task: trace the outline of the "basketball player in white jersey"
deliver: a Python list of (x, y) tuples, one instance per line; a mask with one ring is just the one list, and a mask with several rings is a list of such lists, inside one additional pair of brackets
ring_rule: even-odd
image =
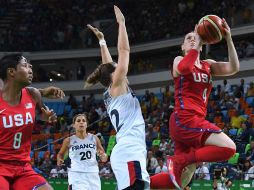
[(98, 163), (96, 159), (96, 153), (99, 157), (102, 162), (107, 162), (107, 156), (102, 146), (100, 141), (97, 136), (86, 132), (86, 129), (88, 125), (87, 115), (83, 114), (77, 114), (73, 119), (73, 126), (76, 130), (76, 134), (69, 137), (64, 140), (61, 148), (57, 156), (57, 165), (60, 166), (62, 165), (64, 161), (63, 158), (67, 150), (68, 150), (71, 163), (70, 168), (68, 168), (68, 176), (69, 190), (101, 190), (101, 183), (99, 175)]
[(85, 87), (92, 85), (99, 82), (108, 89), (104, 92), (104, 101), (111, 121), (117, 133), (116, 138), (117, 143), (113, 149), (110, 157), (111, 165), (117, 181), (118, 190), (139, 190), (150, 189), (149, 184), (150, 182), (149, 175), (146, 169), (146, 157), (147, 155), (145, 139), (145, 123), (141, 111), (140, 105), (138, 100), (128, 85), (127, 75), (129, 63), (130, 48), (125, 23), (125, 18), (118, 7), (114, 6), (115, 15), (119, 26), (118, 37), (118, 64), (114, 63), (104, 40), (104, 35), (97, 29), (88, 24), (88, 26), (98, 38), (101, 49), (102, 63), (86, 80)]

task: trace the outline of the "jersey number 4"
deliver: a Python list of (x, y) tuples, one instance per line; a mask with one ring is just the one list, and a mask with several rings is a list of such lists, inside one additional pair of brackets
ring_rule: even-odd
[(116, 123), (115, 123), (117, 130), (118, 133), (119, 131), (123, 125), (122, 123), (119, 127), (119, 112), (115, 109), (113, 109), (110, 113), (111, 121), (112, 119), (112, 117), (115, 116), (115, 119)]
[(209, 89), (205, 88), (203, 92), (202, 98), (203, 96), (204, 103), (206, 103), (207, 99), (207, 90)]
[(81, 158), (81, 160), (84, 160), (91, 159), (91, 155), (92, 157), (91, 152), (92, 151), (88, 151), (84, 152), (80, 152)]

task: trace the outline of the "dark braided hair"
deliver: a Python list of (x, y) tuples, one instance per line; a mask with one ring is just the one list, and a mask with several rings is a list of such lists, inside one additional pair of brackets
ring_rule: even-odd
[(5, 55), (5, 56), (1, 58), (0, 63), (0, 78), (2, 78), (2, 80), (6, 80), (7, 78), (7, 72), (8, 68), (12, 68), (16, 69), (17, 66), (24, 57), (23, 58), (22, 54), (16, 53), (18, 54), (13, 54)]
[(97, 67), (94, 72), (89, 75), (86, 81), (87, 84), (92, 85), (97, 84), (95, 83), (100, 82), (103, 86), (108, 87), (111, 83), (112, 81), (111, 74), (115, 71), (116, 65), (115, 61), (110, 63), (102, 64)]

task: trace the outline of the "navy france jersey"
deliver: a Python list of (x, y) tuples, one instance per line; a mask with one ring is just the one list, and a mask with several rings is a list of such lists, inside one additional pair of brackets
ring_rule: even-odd
[(74, 135), (70, 137), (69, 154), (70, 160), (71, 158), (71, 164), (69, 170), (69, 171), (82, 172), (99, 172), (98, 168), (98, 164), (96, 158), (97, 147), (96, 146), (96, 139), (94, 135), (89, 133), (85, 139), (81, 139)]
[(130, 88), (128, 88), (128, 92), (125, 94), (116, 97), (112, 97), (109, 92), (110, 88), (108, 88), (104, 93), (104, 102), (106, 106), (108, 115), (109, 115), (111, 122), (113, 125), (117, 133), (116, 136), (117, 143), (121, 138), (129, 136), (138, 138), (145, 141), (145, 123), (142, 114), (140, 105), (138, 100), (135, 95)]

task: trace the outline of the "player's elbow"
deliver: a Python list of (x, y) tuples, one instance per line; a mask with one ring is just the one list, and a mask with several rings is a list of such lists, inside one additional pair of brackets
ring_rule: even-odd
[(235, 71), (236, 73), (240, 71), (240, 67), (239, 64), (238, 64), (235, 69)]
[(232, 67), (232, 73), (234, 73), (234, 74), (240, 71), (240, 66), (239, 61), (236, 61), (232, 64), (230, 65), (234, 65)]
[(239, 72), (240, 71), (240, 67), (238, 66), (237, 66), (233, 68), (231, 72), (231, 75), (233, 75)]
[(121, 54), (125, 55), (129, 55), (130, 53), (130, 48), (128, 47), (119, 47), (118, 50), (119, 56)]

